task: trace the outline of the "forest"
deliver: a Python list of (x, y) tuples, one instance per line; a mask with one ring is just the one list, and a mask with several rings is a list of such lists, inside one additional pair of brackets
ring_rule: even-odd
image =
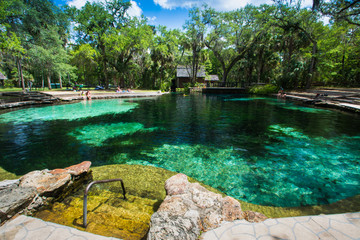
[[(182, 29), (168, 29), (164, 26), (151, 26), (145, 16), (138, 18), (128, 16), (127, 11), (132, 4), (128, 0), (116, 0), (88, 3), (80, 9), (67, 6), (58, 7), (50, 0), (0, 0), (0, 72), (7, 77), (1, 84), (5, 87), (15, 86), (25, 88), (29, 85), (51, 87), (51, 83), (58, 83), (62, 86), (69, 86), (75, 83), (79, 83), (89, 86), (116, 86), (136, 88), (169, 90), (172, 80), (176, 78), (176, 67), (182, 65), (192, 69), (191, 84), (195, 85), (196, 74), (200, 67), (205, 67), (207, 74), (217, 74), (222, 82), (236, 82), (248, 87), (254, 83), (271, 84), (289, 89), (325, 86), (360, 87), (360, 0), (338, 0), (324, 1), (314, 0), (313, 8), (300, 8), (300, 2), (277, 0), (272, 4), (258, 6), (248, 5), (243, 8), (226, 12), (220, 12), (206, 5), (189, 9), (189, 15)], [(325, 23), (325, 18), (330, 21)]]

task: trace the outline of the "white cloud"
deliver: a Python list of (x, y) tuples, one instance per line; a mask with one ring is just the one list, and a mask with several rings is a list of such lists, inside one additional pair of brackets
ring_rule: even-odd
[(127, 14), (132, 17), (139, 17), (141, 16), (143, 12), (142, 10), (137, 3), (137, 2), (130, 0), (132, 1), (130, 1), (132, 5), (131, 6), (127, 11)]
[(323, 16), (319, 19), (325, 24), (323, 25), (328, 25), (330, 22), (330, 18), (326, 16)]
[(313, 5), (313, 0), (302, 0), (301, 5), (302, 7), (311, 8)]
[[(85, 5), (88, 0), (69, 0), (71, 1), (67, 1), (67, 3), (69, 6), (73, 6), (77, 8), (78, 9), (79, 9)], [(95, 1), (90, 1), (93, 2)]]
[(226, 11), (233, 10), (244, 7), (247, 4), (260, 5), (265, 3), (270, 4), (274, 2), (270, 0), (225, 0), (227, 1), (221, 0), (153, 0), (155, 4), (156, 4), (166, 9), (185, 8), (190, 8), (194, 6), (198, 6), (199, 7), (203, 5), (205, 3), (214, 8), (218, 10)]

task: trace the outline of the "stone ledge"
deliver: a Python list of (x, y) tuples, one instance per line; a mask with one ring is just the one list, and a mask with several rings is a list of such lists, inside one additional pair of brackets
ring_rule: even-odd
[(167, 180), (165, 184), (165, 188), (167, 192), (167, 196), (160, 206), (157, 212), (152, 215), (150, 225), (150, 229), (148, 235), (148, 240), (173, 239), (197, 239), (201, 232), (205, 232), (218, 227), (225, 222), (231, 222), (238, 219), (245, 219), (254, 222), (261, 222), (268, 218), (262, 214), (248, 211), (243, 213), (240, 203), (237, 200), (229, 196), (223, 197), (219, 194), (214, 193), (204, 188), (198, 183), (190, 183), (185, 174), (177, 174)]
[(0, 182), (0, 225), (15, 215), (21, 213), (31, 213), (42, 206), (49, 204), (56, 200), (62, 199), (75, 190), (82, 186), (82, 183), (91, 177), (90, 170), (91, 162), (85, 161), (81, 163), (64, 169), (34, 171), (27, 174), (17, 180), (7, 180)]

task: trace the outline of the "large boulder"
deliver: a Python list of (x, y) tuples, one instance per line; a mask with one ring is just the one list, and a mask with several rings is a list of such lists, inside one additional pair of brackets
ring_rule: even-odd
[(3, 188), (0, 192), (0, 223), (1, 223), (10, 218), (30, 205), (33, 200), (36, 196), (36, 189), (34, 188), (26, 188), (16, 187), (12, 186), (11, 188)]
[(66, 185), (70, 182), (71, 178), (71, 174), (64, 172), (60, 174), (52, 174), (49, 170), (45, 169), (45, 170), (38, 171), (34, 171), (27, 174), (20, 178), (20, 184), (19, 186), (24, 188), (28, 187), (32, 187), (36, 188), (38, 194), (42, 194), (50, 192), (52, 192)]
[(219, 194), (210, 191), (203, 187), (198, 183), (190, 183), (185, 174), (178, 174), (166, 180), (165, 187), (167, 192), (167, 196), (160, 206), (157, 212), (152, 215), (148, 236), (148, 240), (171, 239), (197, 239), (201, 231), (207, 231), (219, 227), (224, 221), (233, 221), (239, 219), (244, 219), (247, 215), (242, 212), (240, 203), (235, 199), (229, 196), (223, 197)]
[(58, 193), (58, 191), (68, 187), (69, 185), (73, 184), (75, 180), (77, 180), (79, 175), (85, 174), (89, 171), (91, 164), (88, 160), (81, 163), (64, 169), (60, 169), (35, 171), (29, 173), (20, 178), (20, 182), (19, 187), (35, 187), (39, 195), (48, 195), (48, 193)]
[(18, 213), (30, 213), (40, 207), (51, 202), (51, 201), (63, 198), (69, 194), (75, 189), (81, 186), (84, 181), (91, 177), (89, 173), (91, 164), (88, 160), (81, 163), (64, 169), (34, 171), (27, 174), (16, 180), (7, 180), (0, 182), (0, 224)]

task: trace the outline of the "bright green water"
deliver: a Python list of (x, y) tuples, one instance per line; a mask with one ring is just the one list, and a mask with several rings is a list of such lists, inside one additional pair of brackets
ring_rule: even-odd
[(241, 200), (257, 204), (277, 206), (295, 206), (324, 204), (360, 194), (360, 116), (326, 110), (299, 106), (292, 103), (270, 98), (235, 95), (193, 95), (185, 97), (180, 95), (168, 95), (153, 99), (109, 100), (96, 100), (73, 104), (24, 109), (0, 114), (0, 166), (9, 172), (21, 174), (37, 169), (65, 167), (86, 160), (92, 161), (94, 166), (118, 163), (138, 164), (156, 166), (184, 173)]

